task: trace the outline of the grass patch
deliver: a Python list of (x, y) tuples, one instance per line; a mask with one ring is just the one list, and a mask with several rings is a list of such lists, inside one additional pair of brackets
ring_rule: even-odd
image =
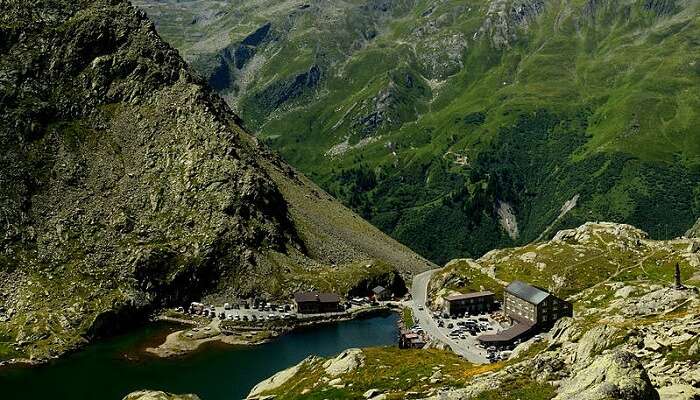
[(412, 309), (407, 307), (402, 309), (402, 318), (403, 324), (405, 328), (409, 328), (413, 326), (415, 324), (413, 316)]

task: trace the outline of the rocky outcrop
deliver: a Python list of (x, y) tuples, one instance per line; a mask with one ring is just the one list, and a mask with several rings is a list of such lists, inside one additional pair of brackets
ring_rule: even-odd
[(249, 393), (248, 398), (260, 396), (262, 393), (279, 388), (296, 375), (302, 366), (308, 364), (313, 363), (315, 359), (313, 357), (305, 360), (300, 363), (279, 372), (278, 372), (271, 377), (264, 380), (257, 384)]
[(201, 400), (198, 396), (190, 394), (180, 395), (172, 394), (160, 391), (139, 391), (128, 394), (123, 400)]
[(544, 10), (545, 6), (545, 0), (491, 0), (486, 18), (479, 32), (486, 35), (489, 39), (493, 47), (499, 49), (508, 48), (518, 39), (518, 30), (527, 28), (528, 24)]
[(558, 231), (551, 241), (557, 241), (570, 242), (582, 244), (590, 243), (594, 240), (596, 235), (612, 235), (618, 243), (623, 244), (630, 242), (637, 243), (648, 238), (648, 234), (640, 229), (630, 225), (606, 222), (588, 222), (576, 228)]
[(567, 400), (571, 399), (586, 400), (612, 399), (627, 400), (652, 400), (660, 397), (652, 385), (643, 366), (635, 356), (627, 352), (621, 351), (616, 351), (597, 358), (587, 367), (571, 378), (563, 382), (554, 400)]
[(690, 238), (700, 238), (700, 219), (698, 219), (695, 223), (684, 235)]
[(325, 373), (332, 377), (348, 373), (362, 366), (364, 362), (364, 356), (361, 349), (349, 349), (344, 351), (336, 357), (325, 362), (323, 366)]
[(258, 47), (263, 46), (267, 43), (272, 40), (272, 25), (269, 21), (261, 26), (241, 41), (223, 49), (217, 57), (216, 66), (209, 74), (209, 83), (214, 90), (223, 91), (239, 88), (237, 80), (240, 76), (242, 69), (248, 64), (258, 51)]
[(259, 110), (263, 113), (267, 114), (273, 112), (283, 105), (299, 98), (312, 93), (316, 90), (322, 79), (323, 74), (319, 65), (312, 65), (307, 71), (303, 71), (284, 80), (278, 81), (271, 84), (263, 89), (253, 97), (247, 105)]

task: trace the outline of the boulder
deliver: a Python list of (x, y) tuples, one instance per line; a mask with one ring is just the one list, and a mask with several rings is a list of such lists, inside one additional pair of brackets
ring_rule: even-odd
[(537, 257), (537, 254), (534, 252), (527, 252), (518, 257), (524, 262), (532, 263)]
[(659, 395), (654, 388), (645, 370), (639, 360), (631, 353), (621, 350), (617, 350), (596, 358), (591, 364), (567, 380), (563, 381), (558, 393), (554, 400), (596, 400), (603, 399), (626, 400), (654, 400), (659, 399)]
[(618, 331), (617, 328), (607, 325), (596, 325), (582, 336), (578, 343), (576, 351), (576, 361), (581, 364), (587, 364), (590, 360), (590, 358), (601, 353), (604, 350), (612, 346), (615, 339), (615, 335)]
[(378, 389), (368, 389), (363, 395), (364, 398), (367, 399), (373, 399), (375, 398), (381, 394), (381, 391)]
[(438, 370), (431, 375), (430, 379), (430, 383), (433, 384), (441, 382), (443, 378), (443, 376), (442, 372)]
[(688, 354), (690, 357), (694, 357), (700, 355), (700, 339), (698, 339), (689, 347)]
[(662, 347), (660, 343), (656, 340), (656, 338), (650, 336), (646, 336), (644, 339), (644, 348), (647, 350), (655, 352), (661, 349)]
[(569, 317), (565, 317), (558, 320), (550, 331), (551, 341), (555, 344), (562, 344), (566, 342), (573, 342), (577, 340), (581, 337), (581, 332), (579, 328), (575, 325), (573, 318)]
[(307, 359), (296, 365), (275, 374), (271, 377), (258, 383), (248, 394), (248, 398), (256, 398), (265, 392), (273, 390), (278, 388), (287, 382), (297, 374), (301, 365), (309, 361), (311, 359)]
[(344, 351), (336, 357), (325, 362), (323, 366), (327, 374), (333, 377), (350, 372), (361, 366), (364, 361), (364, 355), (361, 349), (349, 349)]
[(619, 298), (627, 298), (637, 290), (634, 286), (624, 286), (616, 291), (614, 295), (614, 297)]

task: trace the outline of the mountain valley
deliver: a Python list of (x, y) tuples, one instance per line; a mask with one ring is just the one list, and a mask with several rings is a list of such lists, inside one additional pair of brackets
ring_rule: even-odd
[(700, 85), (698, 2), (687, 0), (630, 0), (618, 1), (500, 0), (438, 1), (416, 0), (270, 1), (233, 2), (137, 0), (161, 33), (217, 89), (257, 136), (329, 192), (385, 232), (438, 264), (464, 256), (478, 257), (495, 247), (520, 245), (590, 221), (600, 220), (634, 224), (659, 239), (680, 235), (698, 218), (698, 117)]

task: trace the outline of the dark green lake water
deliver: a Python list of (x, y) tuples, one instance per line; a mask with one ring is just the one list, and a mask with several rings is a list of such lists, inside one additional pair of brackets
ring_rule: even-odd
[(78, 352), (44, 366), (0, 369), (0, 400), (118, 400), (130, 392), (141, 389), (162, 390), (177, 393), (196, 393), (204, 400), (234, 400), (244, 398), (255, 384), (277, 372), (298, 362), (310, 355), (330, 356), (352, 347), (368, 347), (395, 344), (397, 340), (396, 315), (392, 314), (323, 326), (286, 335), (270, 343), (251, 347), (208, 344), (195, 353), (175, 359), (161, 359), (150, 356), (142, 351), (145, 346), (153, 344), (154, 336), (162, 338), (165, 333), (174, 330), (172, 326), (152, 325), (135, 332), (91, 345)]

